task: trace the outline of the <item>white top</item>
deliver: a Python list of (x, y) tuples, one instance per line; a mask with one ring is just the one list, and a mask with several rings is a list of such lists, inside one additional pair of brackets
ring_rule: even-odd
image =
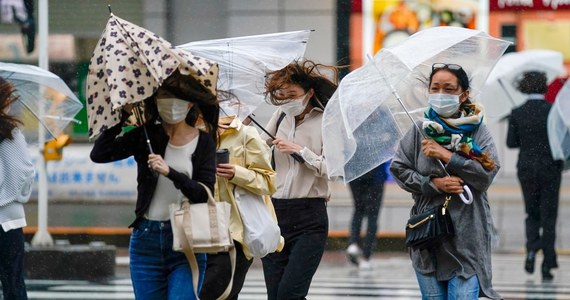
[[(276, 150), (274, 152), (277, 191), (271, 196), (274, 198), (293, 199), (298, 198), (322, 198), (329, 199), (331, 194), (329, 184), (326, 166), (325, 159), (322, 153), (323, 140), (322, 135), (322, 110), (319, 108), (314, 108), (304, 116), (304, 118), (300, 124), (296, 126), (294, 117), (288, 116), (284, 117), (276, 133), (276, 122), (282, 111), (280, 107), (275, 112), (265, 128), (269, 132), (275, 134), (276, 137), (285, 139), (299, 145), (304, 148), (299, 153), (305, 161), (303, 164), (298, 163), (289, 155), (284, 154)], [(270, 142), (271, 140), (266, 134), (262, 134), (263, 139)]]
[[(158, 181), (146, 218), (150, 220), (164, 221), (170, 219), (169, 206), (171, 204), (180, 202), (183, 196), (182, 192), (176, 188), (171, 180), (164, 176), (160, 175)], [(164, 159), (167, 164), (171, 168), (192, 178), (193, 168), (191, 157), (197, 147), (198, 137), (196, 137), (184, 146), (175, 146), (169, 143), (165, 152)]]

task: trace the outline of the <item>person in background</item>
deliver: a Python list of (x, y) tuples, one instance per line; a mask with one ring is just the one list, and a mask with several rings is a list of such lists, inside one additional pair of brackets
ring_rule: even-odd
[(25, 139), (18, 127), (21, 123), (17, 118), (10, 114), (11, 105), (18, 100), (13, 85), (0, 76), (0, 226), (0, 280), (3, 291), (3, 299), (10, 300), (20, 300), (27, 299), (26, 285), (24, 279), (24, 234), (22, 228), (26, 226), (25, 212), (23, 205), (28, 201), (31, 194), (35, 171)]
[[(390, 171), (398, 185), (405, 190), (411, 193), (414, 203), (409, 215), (415, 215), (444, 203), (447, 197), (452, 197), (445, 212), (450, 214), (456, 235), (451, 238), (443, 241), (438, 246), (421, 250), (410, 248), (410, 255), (422, 295), (422, 299), (477, 299), (484, 296), (493, 299), (502, 299), (492, 286), (491, 248), (493, 235), (492, 218), (487, 196), (487, 191), (499, 169), (497, 152), (491, 133), (483, 122), (483, 111), (478, 105), (471, 103), (469, 98), (470, 90), (469, 79), (466, 72), (461, 66), (454, 64), (437, 63), (432, 65), (432, 69), (428, 83), (428, 109), (425, 113), (425, 120), (419, 121), (417, 125), (423, 130), (428, 139), (414, 126), (401, 139), (390, 167)], [(472, 193), (472, 203), (468, 205), (459, 199), (459, 194), (464, 193), (464, 185), (468, 185)], [(450, 176), (442, 168), (437, 160), (441, 161)]]
[[(195, 299), (195, 294), (199, 294), (202, 284), (206, 267), (206, 254), (196, 254), (199, 270), (198, 292), (193, 290), (192, 271), (184, 253), (173, 251), (173, 235), (170, 221), (169, 204), (179, 203), (184, 196), (196, 203), (206, 202), (208, 197), (205, 189), (199, 182), (205, 185), (213, 192), (215, 181), (215, 158), (219, 108), (216, 96), (192, 76), (182, 75), (177, 71), (166, 79), (153, 96), (145, 100), (146, 123), (122, 135), (122, 127), (131, 113), (132, 107), (124, 107), (122, 122), (104, 131), (96, 140), (90, 156), (93, 162), (104, 163), (120, 160), (133, 156), (137, 164), (137, 189), (136, 218), (129, 227), (133, 228), (129, 248), (131, 277), (136, 299)], [(206, 131), (195, 128), (196, 113), (201, 115)]]
[[(351, 262), (358, 265), (360, 270), (368, 270), (372, 269), (370, 258), (376, 243), (376, 236), (378, 229), (378, 218), (383, 197), (384, 185), (387, 175), (385, 168), (387, 164), (382, 164), (349, 183), (353, 198), (354, 208), (352, 217), (350, 230), (349, 245), (346, 252), (348, 257)], [(367, 219), (367, 227), (365, 238), (361, 244), (360, 233), (364, 217)]]
[(281, 233), (285, 240), (285, 245), (281, 252), (271, 253), (262, 259), (266, 285), (269, 300), (282, 299), (305, 299), (311, 283), (325, 249), (328, 232), (328, 220), (326, 204), (330, 197), (330, 190), (325, 161), (323, 155), (322, 118), (326, 104), (337, 88), (336, 78), (332, 80), (327, 78), (322, 72), (328, 71), (335, 75), (338, 73), (336, 67), (321, 65), (309, 60), (295, 61), (281, 70), (269, 73), (266, 80), (266, 94), (270, 102), (278, 107), (265, 128), (277, 138), (272, 139), (267, 135), (261, 135), (274, 148), (273, 157), (275, 164), (277, 191), (273, 194), (272, 199)]
[[(235, 116), (220, 117), (218, 130), (220, 137), (219, 149), (229, 149), (230, 163), (218, 163), (216, 171), (217, 178), (215, 192), (217, 199), (231, 203), (230, 229), (236, 250), (236, 264), (231, 291), (226, 299), (237, 299), (242, 288), (248, 271), (253, 261), (248, 249), (244, 242), (244, 228), (234, 195), (235, 186), (239, 186), (253, 193), (261, 195), (271, 195), (275, 191), (274, 180), (275, 173), (271, 166), (269, 147), (260, 137), (256, 129), (245, 125)], [(217, 299), (224, 291), (228, 285), (232, 274), (229, 253), (208, 254), (205, 279), (200, 298), (205, 299)], [(268, 201), (268, 209), (273, 210), (272, 204)]]
[(522, 74), (522, 78), (518, 82), (518, 89), (523, 93), (528, 95), (528, 99), (523, 105), (512, 110), (509, 120), (507, 139), (507, 146), (511, 148), (520, 148), (517, 166), (517, 173), (522, 189), (527, 217), (525, 221), (526, 235), (526, 247), (527, 253), (524, 265), (525, 271), (530, 274), (534, 273), (536, 254), (539, 250), (543, 250), (544, 258), (541, 268), (543, 280), (553, 280), (553, 275), (550, 270), (558, 267), (555, 245), (556, 235), (556, 225), (559, 202), (559, 192), (564, 161), (555, 161), (552, 156), (547, 133), (547, 120), (551, 105), (545, 101), (545, 94), (547, 90), (547, 78), (545, 73), (537, 71), (530, 71)]

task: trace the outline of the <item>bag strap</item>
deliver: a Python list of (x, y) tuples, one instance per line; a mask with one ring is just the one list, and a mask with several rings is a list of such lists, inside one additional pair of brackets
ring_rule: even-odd
[[(276, 136), (278, 131), (278, 129), (279, 127), (286, 115), (283, 111), (279, 116), (276, 122), (276, 127), (274, 136)], [(275, 170), (275, 157), (274, 159), (275, 153), (275, 149), (273, 148), (272, 152), (271, 163), (272, 169)]]
[[(190, 227), (190, 215), (189, 210), (185, 209), (183, 217), (182, 228), (184, 232), (183, 237), (181, 240), (182, 251), (185, 255), (190, 265), (190, 268), (192, 273), (193, 289), (196, 299), (199, 299), (198, 291), (199, 275), (199, 269), (192, 245), (192, 232)], [(216, 299), (226, 299), (231, 291), (233, 286), (233, 282), (236, 264), (236, 251), (234, 245), (229, 251), (231, 267), (231, 276), (228, 285), (222, 294)], [(215, 213), (215, 201), (210, 190), (204, 183), (197, 182), (204, 187), (208, 195), (208, 206), (211, 215), (211, 206), (214, 206), (214, 215)], [(189, 202), (186, 202), (189, 206)], [(172, 224), (174, 227), (176, 224)]]

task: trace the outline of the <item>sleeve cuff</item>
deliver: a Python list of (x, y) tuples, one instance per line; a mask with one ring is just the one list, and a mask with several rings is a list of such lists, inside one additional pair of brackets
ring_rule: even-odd
[(317, 165), (316, 164), (316, 162), (319, 158), (319, 156), (310, 150), (306, 147), (305, 147), (300, 151), (298, 152), (305, 161), (306, 162), (313, 166)]
[(432, 176), (424, 176), (421, 180), (421, 187), (423, 195), (427, 197), (435, 196), (436, 195), (441, 194), (441, 191), (433, 184), (431, 180)]
[(248, 174), (250, 170), (238, 165), (234, 165), (235, 167), (235, 173), (232, 179), (229, 180), (229, 182), (235, 185), (244, 186), (248, 184), (248, 179), (247, 181)]

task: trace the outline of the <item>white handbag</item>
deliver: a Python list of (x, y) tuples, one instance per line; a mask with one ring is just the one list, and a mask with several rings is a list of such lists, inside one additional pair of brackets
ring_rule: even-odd
[[(236, 185), (234, 191), (234, 196), (237, 206), (244, 228), (243, 237), (243, 241), (252, 256), (256, 258), (260, 258), (265, 256), (270, 253), (275, 252), (279, 245), (281, 238), (280, 229), (276, 221), (270, 213), (262, 195), (255, 194), (247, 190)], [(246, 153), (247, 133), (244, 129), (243, 136), (243, 146), (244, 166), (246, 162)]]
[[(226, 289), (218, 299), (225, 299), (230, 292), (233, 284), (233, 276), (235, 269), (236, 253), (231, 235), (229, 230), (231, 205), (226, 202), (216, 202), (209, 188), (202, 183), (198, 182), (206, 191), (208, 195), (208, 199), (206, 203), (199, 203), (191, 204), (187, 198), (184, 198), (180, 204), (173, 204), (169, 205), (170, 213), (171, 226), (173, 233), (173, 250), (183, 252), (189, 262), (192, 273), (194, 292), (197, 293), (198, 281), (199, 277), (198, 266), (194, 253), (208, 253), (229, 252), (231, 264), (232, 273), (230, 281)], [(195, 295), (197, 300), (199, 295)]]
[(171, 221), (173, 230), (173, 251), (181, 251), (185, 248), (185, 239), (195, 253), (209, 253), (228, 252), (233, 245), (233, 240), (229, 231), (231, 205), (226, 202), (219, 202), (214, 199), (210, 191), (204, 184), (200, 183), (204, 188), (208, 194), (208, 201), (205, 203), (199, 203), (191, 204), (187, 198), (184, 198), (180, 204), (170, 204)]

